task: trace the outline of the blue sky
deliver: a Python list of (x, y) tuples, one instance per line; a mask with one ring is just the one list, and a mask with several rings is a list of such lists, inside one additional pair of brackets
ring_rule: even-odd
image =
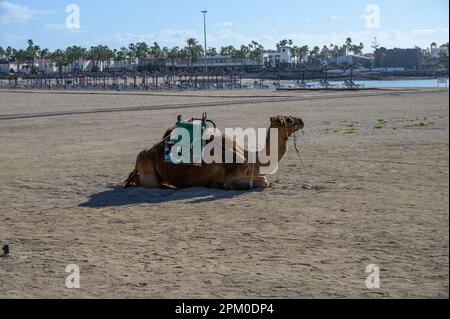
[[(202, 0), (176, 0), (164, 1), (142, 0), (115, 1), (101, 0), (74, 0), (70, 1), (52, 0), (0, 0), (0, 46), (24, 46), (27, 39), (31, 38), (42, 47), (51, 49), (62, 48), (75, 44), (87, 47), (98, 44), (106, 44), (114, 48), (125, 46), (130, 42), (144, 41), (150, 43), (156, 41), (165, 46), (183, 46), (185, 39), (192, 36), (203, 41), (203, 20), (200, 10), (207, 9), (209, 46), (220, 47), (230, 44), (237, 45), (255, 40), (261, 43), (267, 48), (274, 47), (277, 41), (284, 38), (292, 38), (297, 45), (328, 45), (332, 43), (342, 43), (348, 35), (356, 42), (365, 42), (369, 52), (370, 41), (376, 36), (380, 45), (388, 47), (412, 47), (416, 45), (427, 47), (433, 41), (441, 44), (448, 41), (449, 33), (449, 0), (410, 1), (404, 0), (345, 0), (341, 1), (323, 0), (319, 1), (287, 0), (282, 1), (268, 0), (228, 0), (224, 1)], [(70, 30), (65, 27), (67, 5), (73, 3), (80, 7), (80, 29)], [(380, 11), (380, 26), (375, 28), (366, 23), (366, 7), (370, 4), (376, 4)]]

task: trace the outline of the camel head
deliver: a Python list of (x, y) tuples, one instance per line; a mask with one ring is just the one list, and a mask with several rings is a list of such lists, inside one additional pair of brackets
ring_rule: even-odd
[(287, 134), (289, 136), (303, 129), (304, 127), (304, 123), (302, 119), (291, 116), (283, 116), (279, 115), (275, 117), (270, 118), (271, 124), (270, 128), (274, 128), (285, 131)]

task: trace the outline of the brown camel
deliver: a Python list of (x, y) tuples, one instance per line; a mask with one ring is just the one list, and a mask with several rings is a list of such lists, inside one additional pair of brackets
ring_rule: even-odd
[[(256, 164), (250, 164), (248, 160), (250, 153), (246, 150), (233, 139), (232, 142), (234, 156), (242, 159), (243, 164), (235, 163), (231, 164), (223, 163), (202, 164), (201, 166), (197, 166), (189, 164), (176, 164), (165, 161), (164, 154), (165, 142), (160, 142), (151, 148), (140, 153), (137, 159), (135, 170), (131, 173), (125, 183), (125, 187), (136, 186), (150, 188), (162, 188), (166, 187), (175, 188), (200, 187), (215, 188), (230, 190), (245, 190), (255, 188), (268, 188), (273, 185), (269, 182), (264, 174), (261, 174), (261, 168), (266, 164), (261, 164), (257, 157)], [(288, 147), (287, 143), (290, 136), (305, 127), (302, 119), (289, 116), (276, 116), (271, 119), (270, 129), (278, 129), (278, 162), (280, 162), (287, 152)], [(267, 137), (265, 151), (270, 150), (270, 130)], [(164, 134), (164, 139), (172, 133), (173, 127)], [(231, 137), (223, 136), (221, 145), (225, 145), (225, 139), (231, 139)], [(209, 145), (214, 139), (214, 135), (207, 142)]]

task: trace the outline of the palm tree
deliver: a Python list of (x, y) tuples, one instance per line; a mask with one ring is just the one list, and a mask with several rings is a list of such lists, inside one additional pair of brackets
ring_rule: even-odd
[(164, 52), (161, 48), (159, 44), (156, 42), (155, 41), (153, 45), (149, 50), (150, 54), (152, 55), (155, 60), (156, 58), (157, 63), (159, 64), (159, 63), (164, 57)]
[(18, 65), (17, 70), (20, 74), (21, 66), (27, 59), (28, 55), (26, 51), (22, 49), (19, 50), (13, 49), (12, 57), (17, 61)]
[[(445, 50), (441, 50), (439, 54), (439, 62), (438, 66), (439, 66), (448, 70), (449, 66), (449, 61), (448, 50), (449, 49)], [(446, 45), (447, 47), (448, 48), (448, 42)]]
[(115, 63), (117, 64), (122, 63), (122, 62), (127, 60), (129, 53), (128, 54), (128, 49), (124, 47), (122, 47), (118, 50), (114, 49), (115, 59)]
[(48, 60), (50, 57), (50, 53), (49, 49), (45, 48), (46, 49), (42, 49), (39, 54), (39, 64), (41, 67), (44, 63), (44, 60)]
[(89, 59), (92, 60), (92, 71), (96, 72), (98, 68), (98, 64), (102, 57), (101, 50), (100, 46), (92, 46), (89, 51), (88, 54)]
[(99, 46), (91, 47), (91, 48), (88, 54), (89, 58), (93, 61), (93, 70), (94, 72), (98, 70), (98, 64), (101, 63), (109, 61), (115, 57), (114, 53), (108, 46), (104, 45), (97, 45)]
[(121, 60), (126, 60), (129, 56), (129, 52), (127, 48), (125, 47), (121, 47), (118, 53), (117, 54), (118, 59)]
[(206, 54), (208, 55), (206, 56), (213, 57), (214, 57), (218, 55), (217, 49), (213, 47), (208, 49)]
[(68, 61), (67, 56), (65, 51), (59, 49), (50, 54), (51, 59), (56, 63), (56, 65), (60, 73), (62, 74), (63, 68), (64, 66), (68, 65)]
[[(182, 48), (184, 49), (180, 49), (178, 54), (179, 58), (183, 63), (187, 60), (188, 60), (189, 55), (186, 48)], [(189, 60), (188, 63), (189, 65)]]
[(150, 47), (149, 51), (151, 55), (152, 55), (157, 59), (159, 59), (163, 57), (163, 51), (160, 46), (157, 42), (154, 42), (152, 46)]
[(204, 51), (203, 47), (201, 46), (195, 38), (188, 38), (186, 41), (187, 45), (185, 49), (189, 59), (192, 63), (192, 64), (198, 61), (198, 58), (203, 55)]
[(347, 38), (344, 45), (346, 53), (345, 51), (346, 56), (347, 54), (348, 56), (350, 49), (351, 51), (352, 45), (352, 39), (349, 37), (347, 37)]
[(309, 47), (306, 45), (302, 45), (304, 46), (298, 47), (296, 55), (299, 62), (302, 62), (307, 55), (308, 55), (309, 51)]
[(128, 47), (128, 58), (131, 60), (135, 60), (136, 58), (136, 49), (135, 44), (131, 43), (130, 43)]
[(248, 46), (250, 50), (250, 51), (249, 55), (252, 60), (257, 62), (261, 62), (262, 60), (264, 47), (262, 45), (255, 41), (252, 41)]
[(4, 48), (0, 46), (0, 63), (6, 62), (5, 56), (6, 54), (6, 50), (4, 49), (2, 49)]
[(176, 59), (180, 57), (180, 51), (179, 47), (174, 47), (167, 53), (167, 57), (171, 60), (172, 70), (173, 72), (175, 61)]
[(148, 45), (144, 42), (139, 42), (134, 45), (131, 46), (130, 49), (133, 50), (133, 53), (135, 57), (139, 59), (138, 63), (141, 67), (143, 63), (143, 62), (149, 53), (149, 49)]
[(313, 57), (318, 57), (320, 52), (320, 48), (317, 46), (316, 46), (310, 51), (310, 55)]
[(293, 41), (290, 39), (285, 39), (283, 40), (282, 40), (278, 43), (276, 45), (278, 52), (280, 49), (280, 47), (292, 46), (293, 45)]
[(292, 45), (290, 52), (291, 50), (291, 56), (293, 56), (294, 60), (294, 68), (296, 68), (298, 63), (297, 58), (297, 56), (298, 46), (294, 45), (293, 47)]
[(104, 46), (103, 49), (103, 58), (105, 62), (106, 60), (106, 66), (108, 67), (110, 64), (111, 60), (115, 60), (116, 59), (116, 55), (114, 51), (115, 50), (110, 49), (108, 46)]
[(329, 57), (330, 57), (331, 53), (330, 49), (325, 45), (324, 45), (318, 56), (322, 59), (322, 61)]
[(345, 55), (347, 51), (347, 49), (346, 45), (341, 46), (335, 45), (331, 44), (332, 52), (333, 57), (337, 58), (338, 57), (341, 55)]
[(233, 46), (229, 45), (231, 46), (222, 47), (221, 50), (221, 55), (226, 56), (231, 56), (235, 55), (236, 50)]
[(39, 56), (40, 59), (44, 59), (49, 57), (50, 53), (49, 49), (45, 48), (46, 49), (41, 50)]
[(163, 47), (162, 52), (162, 56), (165, 60), (166, 58), (167, 60), (168, 54), (170, 51), (171, 50), (167, 47)]
[(376, 38), (375, 36), (371, 42), (371, 47), (373, 50), (374, 53), (380, 46), (378, 42), (377, 36)]
[(83, 67), (84, 61), (87, 56), (87, 51), (86, 49), (79, 46), (71, 46), (73, 47), (68, 47), (66, 50), (67, 59), (69, 64), (77, 62), (77, 66), (79, 67), (81, 71), (83, 71)]
[(365, 47), (363, 43), (358, 44), (360, 45), (352, 45), (350, 48), (350, 50), (353, 54), (358, 55), (362, 54), (362, 52), (364, 48)]
[(39, 55), (40, 47), (39, 46), (34, 44), (33, 39), (32, 41), (31, 39), (27, 41), (28, 45), (26, 52), (27, 57), (25, 58), (29, 61), (27, 62), (31, 62), (31, 72), (33, 75), (37, 71), (35, 67), (35, 60), (38, 56)]
[(234, 58), (239, 58), (241, 61), (241, 66), (243, 63), (244, 59), (248, 57), (250, 53), (250, 49), (249, 47), (245, 45), (241, 45), (241, 48), (235, 52), (235, 54)]
[(8, 46), (5, 51), (5, 57), (7, 60), (7, 62), (10, 62), (13, 57), (13, 55), (14, 49), (10, 46)]

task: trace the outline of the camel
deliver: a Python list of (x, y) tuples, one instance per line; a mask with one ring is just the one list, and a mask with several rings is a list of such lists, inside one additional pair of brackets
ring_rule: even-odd
[[(169, 128), (163, 136), (163, 141), (155, 145), (149, 150), (142, 151), (138, 156), (136, 163), (135, 170), (131, 172), (125, 183), (126, 188), (133, 186), (148, 188), (178, 188), (199, 187), (214, 188), (228, 190), (247, 190), (255, 188), (263, 189), (273, 187), (264, 174), (261, 174), (261, 169), (264, 165), (257, 159), (255, 164), (250, 164), (248, 160), (250, 153), (246, 150), (233, 139), (232, 143), (234, 156), (239, 157), (243, 160), (243, 164), (235, 163), (221, 163), (203, 164), (199, 166), (188, 164), (176, 164), (165, 161), (164, 154), (164, 139), (170, 135), (174, 128)], [(278, 161), (279, 163), (286, 154), (288, 149), (288, 140), (291, 135), (304, 128), (304, 122), (299, 118), (288, 116), (277, 116), (270, 119), (271, 122), (266, 142), (266, 151), (270, 149), (270, 129), (274, 129), (278, 130)], [(231, 139), (231, 137), (225, 136), (220, 136), (223, 140), (223, 145), (225, 145), (225, 139)], [(214, 135), (206, 143), (211, 143), (214, 139)]]

